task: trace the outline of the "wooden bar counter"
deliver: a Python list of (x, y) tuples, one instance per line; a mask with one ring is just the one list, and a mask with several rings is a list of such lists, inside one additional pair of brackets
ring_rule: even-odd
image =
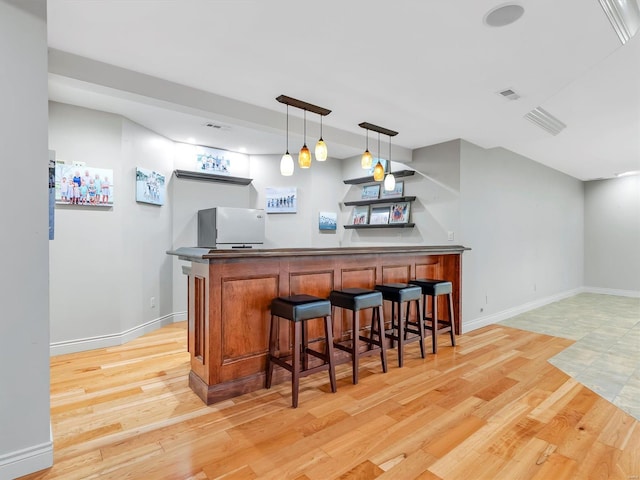
[[(190, 386), (207, 405), (264, 387), (265, 366), (268, 344), (271, 300), (276, 297), (303, 293), (325, 298), (334, 289), (357, 287), (373, 289), (377, 283), (404, 283), (417, 278), (434, 278), (452, 281), (456, 331), (460, 333), (461, 313), (461, 256), (467, 248), (460, 246), (412, 246), (408, 247), (371, 247), (316, 249), (228, 250), (211, 250), (199, 248), (181, 248), (167, 253), (192, 263), (188, 273), (188, 341), (191, 358)], [(351, 338), (349, 312), (344, 312), (333, 319), (334, 338), (345, 340)], [(281, 322), (279, 343), (281, 351), (290, 351), (289, 322)], [(322, 337), (321, 321), (310, 323), (309, 339)], [(390, 321), (390, 308), (385, 304), (385, 320)], [(281, 372), (273, 381), (282, 381), (285, 377)], [(361, 325), (369, 325), (368, 317), (361, 319)], [(444, 298), (439, 312), (446, 312)]]

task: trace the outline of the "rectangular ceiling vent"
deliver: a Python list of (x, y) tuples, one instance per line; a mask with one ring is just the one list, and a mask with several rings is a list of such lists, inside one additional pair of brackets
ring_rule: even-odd
[(537, 107), (525, 115), (524, 117), (530, 121), (554, 136), (559, 134), (567, 126), (541, 107)]
[(516, 100), (520, 98), (520, 94), (519, 96), (514, 90), (510, 89), (506, 89), (502, 91), (497, 92), (499, 93), (498, 94), (510, 100)]
[(208, 122), (204, 124), (204, 126), (215, 129), (220, 130), (230, 130), (231, 128), (230, 126), (212, 122)]

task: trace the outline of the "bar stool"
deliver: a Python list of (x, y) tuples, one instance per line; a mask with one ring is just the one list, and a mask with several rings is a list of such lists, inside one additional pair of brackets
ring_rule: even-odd
[[(330, 293), (329, 300), (332, 306), (332, 317), (335, 318), (335, 307), (352, 311), (352, 338), (350, 345), (334, 341), (334, 347), (344, 351), (350, 353), (352, 362), (352, 374), (353, 384), (358, 384), (358, 370), (359, 358), (380, 352), (383, 373), (387, 373), (387, 363), (386, 350), (384, 342), (384, 323), (382, 309), (383, 299), (382, 292), (359, 288), (349, 288), (339, 291), (334, 290)], [(360, 330), (358, 311), (372, 308), (370, 337), (366, 337), (359, 334)], [(366, 343), (369, 348), (365, 351), (361, 352), (359, 348), (360, 342)], [(373, 339), (375, 334), (378, 339)]]
[[(431, 331), (433, 354), (437, 353), (437, 334), (449, 332), (451, 338), (452, 346), (456, 346), (455, 339), (455, 326), (453, 309), (452, 290), (452, 282), (448, 281), (433, 279), (417, 279), (409, 282), (422, 288), (423, 299), (423, 312), (424, 328)], [(437, 299), (439, 295), (448, 295), (448, 321), (438, 318)], [(431, 313), (427, 308), (427, 296), (431, 296)], [(443, 325), (441, 329), (438, 324)]]
[[(331, 304), (328, 300), (313, 296), (302, 294), (275, 298), (271, 304), (271, 323), (265, 385), (267, 389), (271, 387), (274, 364), (281, 366), (292, 373), (292, 405), (295, 409), (298, 404), (299, 379), (320, 371), (328, 370), (332, 392), (336, 392), (336, 383), (331, 316)], [(306, 321), (314, 318), (324, 318), (325, 336), (325, 353), (318, 352), (308, 347), (307, 340)], [(279, 356), (278, 346), (279, 318), (288, 320), (294, 324), (294, 337), (291, 355)], [(308, 355), (322, 359), (324, 363), (314, 367), (308, 368)], [(303, 365), (301, 369), (301, 354)]]
[[(391, 328), (391, 332), (386, 332), (386, 337), (392, 339), (391, 345), (394, 346), (394, 341), (398, 341), (398, 355), (399, 367), (403, 367), (403, 356), (404, 344), (418, 340), (420, 343), (421, 356), (425, 359), (424, 338), (424, 326), (423, 322), (418, 322), (417, 331), (407, 330), (410, 316), (411, 302), (415, 302), (417, 318), (420, 318), (420, 309), (419, 302), (421, 294), (421, 290), (418, 286), (400, 283), (391, 283), (393, 284), (376, 285), (374, 289), (381, 292), (384, 300), (392, 301)], [(407, 304), (404, 323), (402, 319), (403, 305)], [(407, 333), (417, 333), (418, 336), (408, 337)], [(398, 313), (396, 320), (396, 304)]]

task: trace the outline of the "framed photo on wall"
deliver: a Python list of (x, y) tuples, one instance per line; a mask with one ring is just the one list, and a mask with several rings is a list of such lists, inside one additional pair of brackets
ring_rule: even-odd
[(70, 164), (56, 163), (55, 172), (55, 183), (56, 187), (55, 200), (56, 205), (74, 205), (86, 207), (112, 207), (114, 203), (114, 193), (113, 170), (100, 168), (82, 166)]
[(337, 228), (337, 212), (319, 212), (319, 230), (328, 231), (335, 231)]
[(265, 209), (266, 213), (297, 213), (297, 187), (266, 187), (266, 207)]
[(410, 202), (398, 202), (391, 205), (391, 212), (390, 216), (389, 223), (409, 223), (410, 207)]
[(384, 207), (374, 207), (371, 209), (370, 222), (371, 225), (378, 225), (385, 224), (389, 223), (390, 211), (389, 207), (388, 206)]
[(157, 172), (137, 167), (136, 170), (136, 201), (142, 203), (147, 203), (161, 206), (164, 204), (165, 198), (165, 176)]

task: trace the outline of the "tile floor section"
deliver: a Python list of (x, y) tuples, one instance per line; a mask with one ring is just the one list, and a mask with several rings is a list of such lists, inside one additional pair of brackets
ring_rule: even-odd
[(551, 359), (550, 363), (563, 371), (587, 387), (634, 417), (640, 421), (640, 298), (634, 298), (585, 293), (524, 313), (499, 323), (503, 325), (544, 334), (575, 340), (577, 342)]

